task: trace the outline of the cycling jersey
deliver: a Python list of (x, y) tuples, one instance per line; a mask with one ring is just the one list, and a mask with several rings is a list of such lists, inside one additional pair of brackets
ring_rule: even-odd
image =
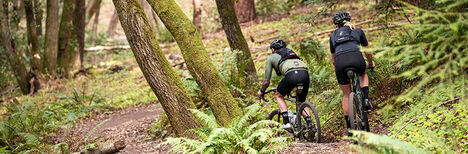
[[(282, 58), (283, 57), (279, 54), (274, 53), (269, 56), (266, 62), (265, 77), (265, 79), (271, 79), (272, 70), (274, 69), (277, 73), (277, 75), (284, 75), (294, 70), (307, 70), (307, 66), (304, 62), (299, 59), (285, 59), (281, 64), (280, 62)], [(279, 67), (278, 65), (279, 63)]]
[(352, 29), (348, 26), (343, 26), (334, 31), (331, 35), (329, 40), (331, 53), (334, 53), (336, 57), (337, 56), (344, 53), (351, 52), (355, 52), (359, 51), (359, 45), (366, 46), (368, 46), (368, 42), (366, 37), (363, 31), (360, 29), (350, 30)]

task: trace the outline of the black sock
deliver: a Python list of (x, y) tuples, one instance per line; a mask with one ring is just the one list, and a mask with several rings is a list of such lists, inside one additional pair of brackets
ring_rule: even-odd
[(351, 135), (353, 134), (348, 131), (352, 128), (351, 127), (349, 119), (349, 116), (344, 116), (346, 121), (347, 129), (347, 135), (349, 136), (353, 136)]
[(368, 86), (364, 87), (361, 88), (363, 93), (363, 99), (369, 99), (369, 90)]
[(283, 118), (283, 123), (285, 124), (289, 123), (289, 118), (287, 110), (286, 112), (281, 112), (281, 114)]
[(351, 127), (349, 119), (349, 116), (344, 116), (345, 118), (347, 128), (350, 129)]
[(307, 123), (308, 124), (312, 122), (312, 120), (310, 116), (306, 116), (305, 119), (305, 120)]

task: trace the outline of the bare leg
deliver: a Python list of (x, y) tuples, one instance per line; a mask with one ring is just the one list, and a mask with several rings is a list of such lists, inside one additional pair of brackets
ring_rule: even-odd
[(342, 107), (343, 109), (344, 115), (347, 116), (349, 115), (349, 96), (351, 92), (350, 85), (351, 84), (341, 85), (341, 84), (339, 85), (343, 93)]
[(283, 94), (282, 96), (279, 92), (276, 92), (276, 96), (278, 108), (279, 108), (280, 112), (287, 112), (288, 110), (288, 109), (285, 102), (284, 98)]
[(364, 73), (365, 74), (359, 75), (358, 75), (360, 79), (360, 85), (361, 89), (363, 87), (368, 87), (369, 83), (368, 75), (367, 74), (365, 70)]
[[(305, 108), (304, 112), (302, 112), (302, 115), (305, 117), (312, 115), (310, 113), (310, 109), (309, 108)], [(298, 108), (299, 107), (305, 102), (299, 102), (298, 104)]]

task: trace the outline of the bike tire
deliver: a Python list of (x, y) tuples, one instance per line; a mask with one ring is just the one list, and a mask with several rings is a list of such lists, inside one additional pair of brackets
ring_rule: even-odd
[[(298, 111), (300, 112), (296, 113), (297, 117), (299, 117), (300, 118), (296, 118), (296, 123), (298, 127), (298, 130), (302, 130), (304, 126), (308, 131), (304, 132), (301, 134), (307, 141), (312, 142), (320, 143), (321, 141), (322, 136), (321, 135), (321, 130), (320, 119), (317, 110), (316, 110), (314, 105), (309, 102), (303, 102)], [(305, 120), (301, 113), (303, 112), (305, 108), (310, 108), (311, 112), (312, 110), (312, 115), (309, 116), (314, 116), (313, 121), (312, 119), (313, 127), (315, 128), (308, 128), (307, 124), (303, 125), (302, 126), (302, 122), (305, 122)], [(314, 121), (315, 119), (315, 123)]]
[(353, 92), (351, 92), (349, 96), (349, 102), (348, 100), (349, 104), (348, 103), (349, 110), (349, 114), (348, 116), (351, 129), (356, 130), (357, 130), (356, 128), (357, 126), (355, 121), (356, 119), (355, 120), (355, 115), (356, 113), (354, 109), (355, 109), (354, 104), (355, 93)]
[[(277, 123), (281, 123), (282, 119), (281, 121), (282, 118), (281, 118), (279, 109), (277, 109), (271, 112), (270, 113), (268, 117), (268, 120), (273, 120), (279, 122)], [(277, 120), (272, 119), (275, 118), (276, 115), (278, 118)]]

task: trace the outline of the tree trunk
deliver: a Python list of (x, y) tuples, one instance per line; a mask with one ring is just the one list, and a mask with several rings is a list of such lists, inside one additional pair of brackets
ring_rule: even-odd
[(201, 33), (201, 27), (202, 29), (201, 25), (202, 15), (201, 4), (201, 0), (193, 0), (193, 23), (198, 31), (200, 35)]
[(94, 17), (94, 20), (92, 28), (92, 34), (90, 39), (91, 39), (93, 47), (95, 44), (95, 38), (98, 34), (97, 33), (98, 29), (97, 28), (99, 21), (100, 8), (101, 8), (100, 4), (99, 4)]
[(75, 41), (76, 37), (76, 33), (73, 26), (72, 21), (74, 14), (75, 8), (75, 4), (74, 0), (64, 0), (63, 3), (63, 8), (59, 30), (58, 56), (58, 61), (57, 59), (58, 64), (59, 72), (63, 77), (71, 77), (71, 68), (72, 68), (75, 61), (75, 56), (76, 52), (75, 47), (71, 45), (76, 43), (72, 43), (70, 42)]
[(42, 28), (43, 12), (41, 0), (34, 0), (34, 8), (36, 24), (36, 32), (38, 36), (42, 36)]
[(56, 71), (57, 66), (58, 44), (58, 32), (59, 28), (58, 15), (58, 0), (47, 0), (47, 11), (46, 24), (47, 22), (46, 29), (45, 43), (44, 54), (44, 63), (45, 67), (50, 74), (54, 76)]
[(0, 29), (1, 39), (3, 46), (5, 49), (8, 55), (8, 60), (17, 81), (23, 94), (28, 94), (30, 89), (29, 90), (28, 74), (21, 55), (17, 53), (16, 46), (14, 41), (11, 37), (9, 26), (8, 18), (7, 17), (6, 10), (4, 10), (3, 0), (0, 0), (0, 23), (1, 27)]
[(76, 62), (80, 69), (83, 69), (83, 62), (84, 54), (85, 32), (86, 18), (85, 14), (86, 12), (85, 1), (83, 0), (76, 0), (75, 3), (75, 12), (73, 24), (74, 24), (76, 32), (78, 46), (76, 54), (77, 61)]
[[(253, 20), (256, 19), (257, 15), (256, 16), (255, 4), (254, 0), (237, 0), (234, 5), (236, 14), (238, 19), (240, 23), (248, 22)], [(233, 1), (234, 0), (229, 0), (231, 2), (228, 3), (232, 3)], [(229, 1), (227, 0), (225, 0), (223, 1)]]
[(222, 81), (220, 76), (211, 61), (211, 60), (195, 27), (187, 16), (182, 11), (178, 5), (176, 4), (174, 0), (147, 0), (174, 37), (180, 48), (185, 61), (190, 72), (208, 100), (211, 108), (218, 122), (222, 125), (227, 125), (230, 123), (231, 119), (242, 115), (242, 111), (238, 105), (238, 103), (232, 96)]
[(114, 35), (115, 31), (116, 28), (119, 21), (118, 17), (117, 10), (115, 10), (111, 18), (107, 31), (107, 37), (112, 37)]
[[(98, 10), (102, 1), (103, 0), (92, 0), (88, 3), (87, 7), (86, 5), (84, 6), (85, 8), (85, 14), (86, 12), (85, 21), (85, 25), (87, 25), (92, 17), (93, 17)], [(79, 3), (81, 3), (85, 4), (84, 0), (81, 1), (84, 1)]]
[(234, 9), (234, 5), (232, 0), (216, 0), (218, 11), (220, 15), (222, 25), (227, 37), (227, 39), (232, 50), (235, 51), (235, 50), (242, 51), (241, 53), (237, 55), (237, 69), (238, 77), (246, 76), (246, 85), (256, 85), (254, 84), (257, 80), (256, 71), (254, 63), (251, 57), (251, 54), (247, 42), (244, 37), (236, 17)]
[(35, 28), (36, 24), (34, 15), (34, 11), (33, 4), (32, 0), (24, 0), (25, 11), (27, 23), (27, 31), (28, 41), (31, 47), (30, 48), (31, 54), (29, 55), (31, 58), (32, 64), (32, 68), (38, 72), (38, 73), (42, 71), (42, 67), (39, 41), (38, 40), (37, 32)]
[(193, 136), (185, 131), (200, 127), (201, 125), (195, 117), (188, 109), (194, 109), (195, 105), (187, 94), (188, 93), (180, 79), (167, 60), (158, 44), (155, 34), (151, 29), (148, 21), (139, 0), (113, 0), (116, 9), (117, 9), (120, 20), (128, 41), (139, 65), (147, 81), (160, 102), (169, 120), (175, 131), (177, 136)]

